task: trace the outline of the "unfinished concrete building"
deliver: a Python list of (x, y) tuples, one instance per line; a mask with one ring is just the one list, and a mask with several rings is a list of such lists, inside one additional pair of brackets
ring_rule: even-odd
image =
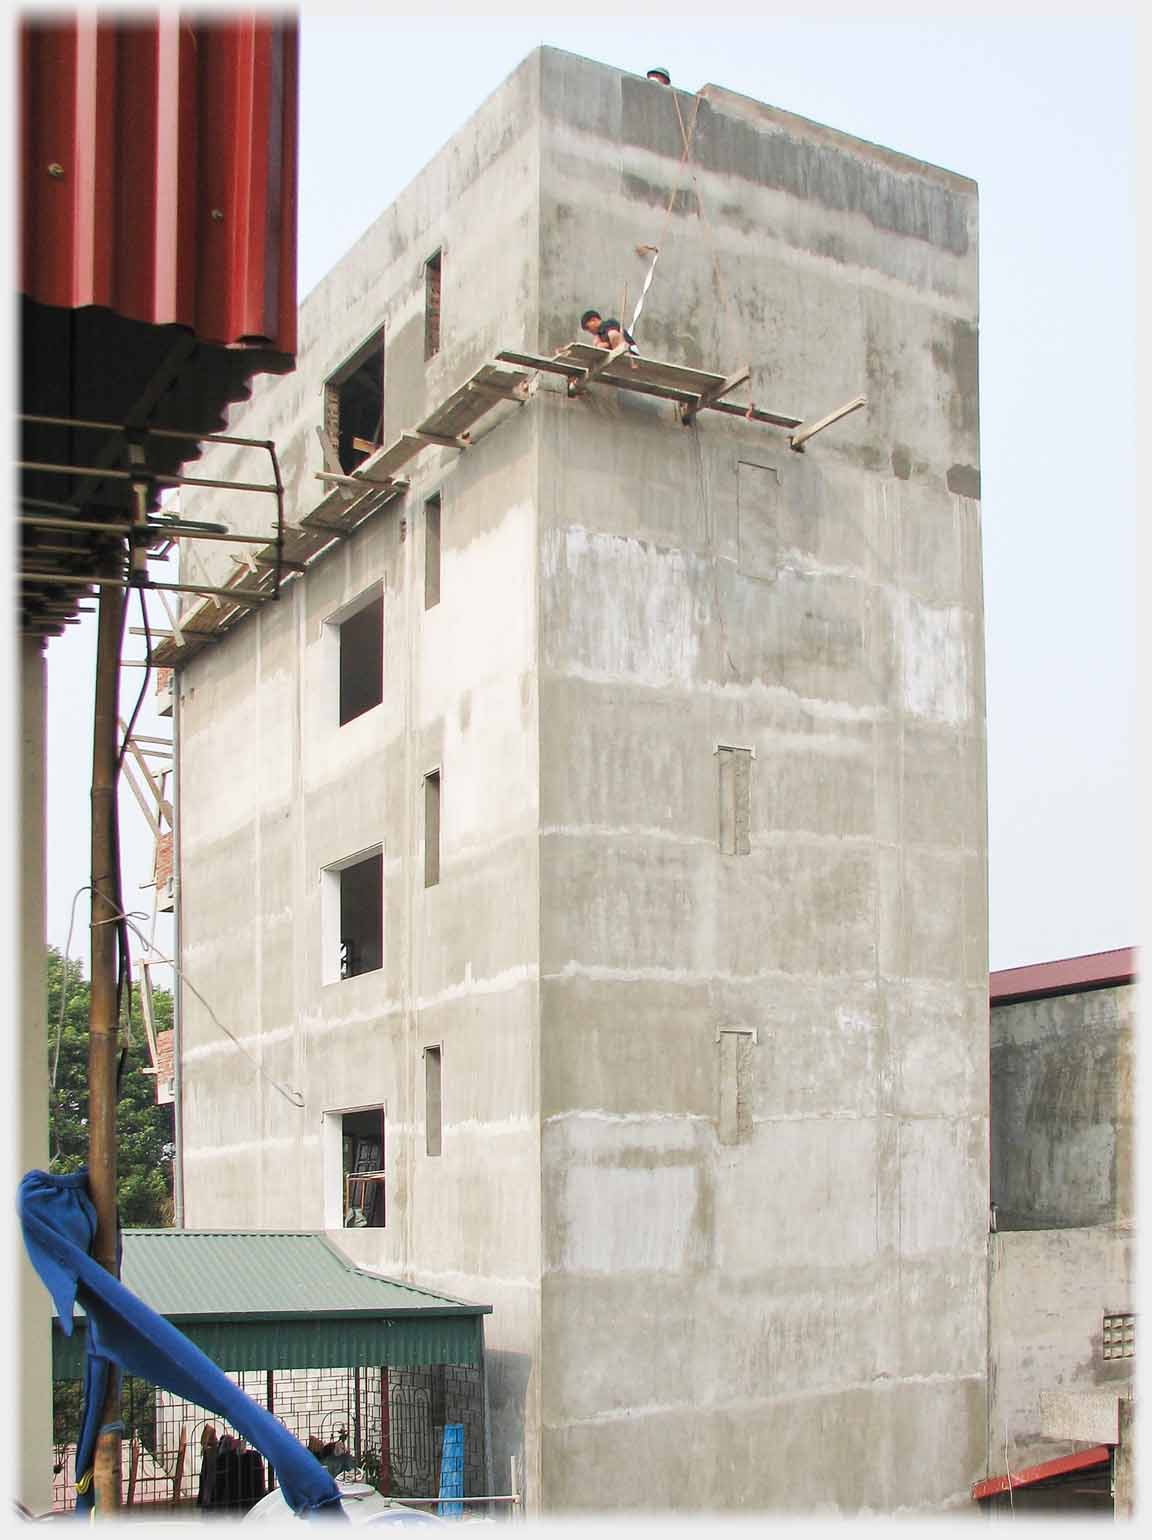
[[(530, 1510), (764, 1510), (853, 1514), (965, 1506), (985, 1464), (988, 1069), (985, 738), (978, 459), (976, 186), (962, 177), (710, 85), (695, 96), (547, 48), (522, 63), (302, 305), (298, 370), (232, 414), (234, 432), (275, 441), (284, 468), (289, 533), (238, 570), (225, 543), (185, 545), (182, 560), (234, 592), (199, 602), (157, 652), (177, 670), (181, 1133), (186, 1222), (190, 1227), (326, 1227), (358, 1264), (493, 1308), (486, 1330), (495, 1486), (504, 1490), (514, 1464)], [(640, 363), (569, 347), (586, 306), (628, 319), (650, 267), (661, 252), (637, 331)], [(251, 510), (205, 493), (185, 513), (241, 529)], [(824, 416), (864, 395), (868, 404), (809, 438)], [(204, 466), (243, 480), (238, 458), (217, 450)], [(284, 580), (277, 603), (261, 602), (277, 557)]]

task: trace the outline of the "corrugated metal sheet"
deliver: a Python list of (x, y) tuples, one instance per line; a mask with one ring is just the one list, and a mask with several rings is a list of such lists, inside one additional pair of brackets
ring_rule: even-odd
[(996, 971), (990, 974), (990, 1001), (992, 1005), (1005, 1005), (1020, 1000), (1126, 984), (1134, 980), (1137, 969), (1137, 948), (1121, 948), (1108, 951)]
[(21, 28), (21, 291), (39, 303), (72, 309), (99, 305), (138, 322), (188, 327), (201, 342), (228, 346), (252, 342), (290, 356), (296, 349), (296, 278), (297, 26), (293, 20), (254, 15), (214, 19), (173, 14), (112, 17), (64, 15), (27, 18)]
[[(146, 1304), (172, 1321), (221, 1368), (236, 1370), (378, 1366), (410, 1367), (439, 1363), (478, 1366), (482, 1356), (482, 1318), (492, 1306), (469, 1303), (370, 1274), (343, 1258), (319, 1232), (128, 1230), (123, 1233), (122, 1282)], [(54, 1378), (71, 1379), (83, 1373), (84, 1331), (67, 1338), (56, 1323), (53, 1335)]]
[(123, 1233), (122, 1282), (156, 1311), (169, 1318), (201, 1317), (250, 1318), (283, 1315), (338, 1315), (350, 1313), (397, 1316), (428, 1313), (475, 1315), (489, 1312), (489, 1306), (466, 1303), (367, 1273), (341, 1257), (318, 1232), (127, 1230)]
[(1098, 1445), (1091, 1448), (1055, 1458), (1020, 1471), (994, 1477), (975, 1483), (972, 1488), (973, 1500), (979, 1501), (1010, 1490), (1039, 1484), (1055, 1478), (1110, 1464), (1112, 1452), (1108, 1445)]
[[(214, 1320), (181, 1320), (178, 1328), (218, 1366), (228, 1371), (371, 1367), (410, 1368), (441, 1364), (479, 1368), (483, 1354), (482, 1315), (443, 1316), (431, 1314), (399, 1318), (362, 1316), (338, 1317), (287, 1316), (279, 1319), (244, 1318), (236, 1322)], [(85, 1349), (84, 1322), (78, 1331), (66, 1338), (56, 1322), (53, 1331), (53, 1377), (58, 1380), (82, 1378)]]

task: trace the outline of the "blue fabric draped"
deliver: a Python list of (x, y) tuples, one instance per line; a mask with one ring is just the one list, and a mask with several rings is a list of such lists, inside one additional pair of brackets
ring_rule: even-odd
[(96, 1213), (87, 1192), (87, 1172), (59, 1175), (32, 1170), (19, 1183), (18, 1208), (28, 1255), (52, 1298), (62, 1330), (70, 1336), (74, 1329), (74, 1306), (78, 1301), (88, 1316), (83, 1421), (76, 1456), (78, 1514), (93, 1507), (91, 1471), (104, 1397), (112, 1365), (217, 1413), (270, 1461), (291, 1510), (303, 1516), (346, 1520), (335, 1481), (317, 1460), (272, 1414), (252, 1400), (174, 1326), (142, 1302), (90, 1255), (96, 1229)]

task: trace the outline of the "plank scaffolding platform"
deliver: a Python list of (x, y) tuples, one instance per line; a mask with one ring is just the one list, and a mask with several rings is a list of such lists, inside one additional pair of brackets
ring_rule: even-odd
[(862, 394), (806, 427), (801, 417), (727, 399), (751, 378), (748, 365), (727, 376), (632, 354), (624, 347), (609, 351), (576, 341), (549, 357), (504, 349), (470, 376), (413, 429), (403, 431), (391, 444), (378, 448), (350, 472), (339, 469), (330, 439), (318, 428), (326, 468), (313, 474), (328, 487), (320, 501), (294, 525), (286, 526), (279, 544), (272, 536), (262, 547), (255, 537), (246, 537), (255, 547), (234, 558), (238, 571), (221, 586), (201, 586), (201, 599), (185, 611), (154, 647), (153, 660), (160, 667), (184, 662), (254, 606), (277, 593), (282, 573), (290, 577), (302, 572), (336, 540), (349, 536), (358, 526), (406, 491), (409, 483), (397, 474), (426, 449), (437, 447), (464, 451), (474, 446), (470, 430), (501, 403), (527, 403), (540, 374), (553, 374), (566, 380), (568, 396), (577, 398), (594, 385), (625, 390), (676, 403), (682, 423), (690, 427), (702, 411), (711, 411), (789, 430), (789, 447), (800, 453), (810, 437), (867, 403)]
[(498, 353), (497, 358), (525, 368), (560, 375), (569, 381), (569, 394), (581, 394), (588, 384), (606, 385), (677, 402), (685, 409), (688, 420), (703, 408), (789, 429), (801, 426), (801, 418), (723, 399), (728, 389), (734, 389), (749, 377), (745, 369), (729, 377), (627, 353), (625, 348), (607, 354), (602, 348), (575, 342), (550, 358), (509, 351)]

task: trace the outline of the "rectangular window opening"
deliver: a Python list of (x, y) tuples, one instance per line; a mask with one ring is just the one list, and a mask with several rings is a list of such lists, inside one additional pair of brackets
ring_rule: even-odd
[(383, 696), (383, 593), (381, 592), (338, 624), (339, 652), (339, 724), (343, 726), (381, 703)]
[(343, 867), (335, 873), (339, 886), (339, 978), (347, 979), (382, 968), (383, 883), (382, 878), (382, 851)]
[(383, 327), (325, 385), (325, 434), (343, 472), (348, 474), (367, 459), (381, 446), (383, 438), (385, 348)]
[(751, 796), (750, 789), (751, 749), (721, 746), (717, 750), (719, 782), (718, 810), (719, 814), (719, 847), (722, 853), (732, 855), (746, 855), (750, 853)]
[(429, 1045), (424, 1048), (425, 1067), (426, 1155), (439, 1157), (442, 1152), (442, 1061), (440, 1045)]
[(438, 769), (424, 777), (424, 881), (426, 887), (437, 885), (440, 879), (441, 795), (441, 776)]
[(425, 263), (425, 357), (428, 361), (440, 351), (441, 327), (442, 251), (438, 251)]
[(385, 1189), (385, 1119), (383, 1106), (344, 1114), (341, 1119), (343, 1204), (343, 1224), (344, 1228), (384, 1227), (386, 1218)]
[(425, 501), (425, 609), (432, 608), (440, 602), (441, 579), (441, 496), (438, 492)]

